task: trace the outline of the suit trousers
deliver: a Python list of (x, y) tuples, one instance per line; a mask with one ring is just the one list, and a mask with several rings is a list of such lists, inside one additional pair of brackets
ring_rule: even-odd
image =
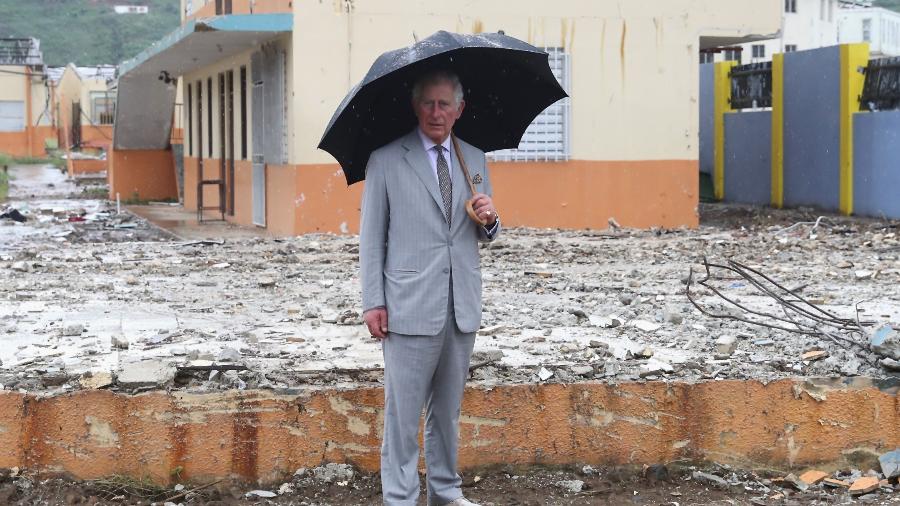
[(383, 504), (393, 506), (415, 505), (419, 494), (418, 462), (419, 458), (418, 433), (423, 404), (425, 408), (425, 430), (424, 439), (428, 504), (445, 504), (462, 496), (461, 479), (457, 473), (458, 429), (461, 402), (475, 340), (475, 333), (461, 333), (457, 327), (453, 310), (452, 279), (446, 321), (441, 332), (435, 336), (411, 336), (392, 333), (383, 341), (385, 398), (384, 429), (381, 457), (381, 472)]

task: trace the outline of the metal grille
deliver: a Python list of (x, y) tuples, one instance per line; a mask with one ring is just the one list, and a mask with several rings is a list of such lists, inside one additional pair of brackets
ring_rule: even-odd
[(43, 65), (42, 54), (40, 50), (40, 40), (33, 38), (2, 38), (0, 41), (0, 65), (20, 65), (39, 66)]
[(870, 60), (865, 71), (865, 79), (863, 91), (860, 100), (861, 106), (864, 110), (871, 111), (900, 109), (900, 57), (887, 58)]
[(772, 101), (772, 62), (759, 62), (733, 67), (730, 74), (731, 90), (731, 106), (735, 109), (740, 109), (766, 107), (771, 107)]
[[(518, 147), (514, 149), (499, 150), (488, 154), (489, 159), (496, 161), (556, 161), (569, 160), (569, 119), (570, 99), (566, 98), (551, 105), (535, 118), (524, 134)], [(564, 89), (568, 92), (569, 68), (568, 56), (563, 48), (544, 48), (549, 55), (548, 60), (553, 73)]]

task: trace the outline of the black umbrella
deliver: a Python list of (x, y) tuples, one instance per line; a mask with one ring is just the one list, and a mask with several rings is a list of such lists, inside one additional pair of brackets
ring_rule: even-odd
[(334, 156), (341, 166), (349, 185), (364, 180), (367, 161), (372, 151), (411, 131), (417, 123), (411, 104), (411, 88), (418, 77), (434, 70), (450, 70), (458, 75), (464, 88), (465, 110), (454, 126), (454, 133), (485, 152), (517, 147), (525, 131), (534, 118), (548, 106), (567, 96), (549, 68), (547, 53), (518, 39), (500, 33), (468, 35), (440, 31), (410, 46), (382, 54), (374, 63), (364, 78), (346, 96), (331, 119), (318, 146)]

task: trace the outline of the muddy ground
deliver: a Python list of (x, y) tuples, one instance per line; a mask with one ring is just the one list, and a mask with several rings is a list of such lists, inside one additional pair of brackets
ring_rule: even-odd
[[(816, 485), (803, 492), (774, 484), (765, 472), (745, 472), (723, 467), (706, 470), (723, 481), (709, 482), (695, 476), (694, 468), (655, 466), (648, 469), (623, 469), (512, 467), (497, 467), (463, 475), (463, 492), (470, 499), (484, 505), (508, 506), (667, 505), (765, 505), (896, 504), (900, 501), (900, 494), (889, 487), (861, 496), (852, 496), (845, 490)], [(219, 482), (212, 484), (189, 484), (163, 489), (150, 484), (114, 477), (101, 480), (74, 482), (58, 478), (8, 477), (0, 480), (0, 504), (19, 505), (97, 505), (118, 504), (141, 505), (158, 504), (229, 505), (288, 505), (351, 506), (380, 504), (380, 485), (377, 475), (361, 474), (348, 468), (347, 475), (336, 476), (309, 470), (276, 488), (257, 490), (233, 483)], [(418, 503), (424, 505), (424, 497)]]

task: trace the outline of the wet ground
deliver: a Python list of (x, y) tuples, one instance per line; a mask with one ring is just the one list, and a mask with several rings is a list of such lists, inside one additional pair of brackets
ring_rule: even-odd
[[(601, 505), (623, 506), (646, 505), (672, 506), (693, 505), (820, 505), (861, 503), (886, 505), (900, 503), (900, 494), (889, 486), (862, 496), (851, 496), (846, 490), (814, 485), (803, 491), (777, 485), (762, 472), (737, 471), (720, 467), (703, 474), (722, 481), (709, 482), (697, 476), (693, 468), (658, 466), (645, 469), (590, 468), (497, 467), (463, 475), (463, 492), (467, 498), (485, 506), (578, 506)], [(0, 479), (0, 504), (49, 506), (81, 504), (102, 505), (124, 504), (135, 505), (265, 505), (353, 506), (381, 504), (379, 479), (377, 475), (361, 474), (348, 467), (334, 472), (318, 472), (324, 468), (306, 470), (276, 488), (260, 489), (225, 481), (180, 485), (166, 489), (144, 482), (115, 477), (81, 482), (25, 476)], [(419, 505), (425, 505), (425, 498), (420, 496)]]

